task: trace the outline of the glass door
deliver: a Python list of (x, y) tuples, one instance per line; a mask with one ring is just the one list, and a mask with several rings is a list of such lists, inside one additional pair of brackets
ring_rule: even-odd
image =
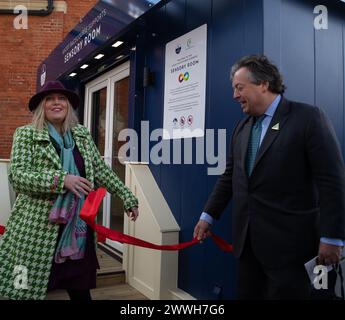
[[(89, 129), (104, 161), (111, 167), (123, 182), (125, 182), (125, 167), (120, 162), (118, 156), (118, 152), (123, 142), (118, 142), (118, 135), (121, 130), (128, 127), (128, 105), (129, 83), (129, 62), (128, 62), (94, 80), (86, 85), (85, 100), (85, 115), (84, 113), (85, 124)], [(97, 223), (117, 231), (123, 232), (124, 218), (124, 210), (122, 200), (115, 195), (111, 195), (107, 193), (97, 217)], [(123, 251), (121, 243), (107, 239), (106, 243), (121, 253)]]
[[(119, 142), (117, 138), (121, 130), (128, 127), (128, 103), (129, 81), (129, 77), (126, 77), (120, 80), (115, 80), (112, 86), (114, 94), (113, 132), (112, 139), (112, 167), (122, 181), (125, 181), (125, 166), (121, 164), (120, 160), (118, 156), (118, 152), (121, 147), (125, 142), (120, 141)], [(123, 230), (124, 223), (123, 218), (123, 205), (121, 200), (115, 195), (111, 195), (110, 204), (110, 227), (115, 230)]]
[[(107, 116), (106, 118), (107, 108), (107, 94), (108, 90), (106, 81), (102, 81), (91, 87), (90, 86), (89, 95), (89, 104), (87, 108), (88, 113), (89, 117), (89, 123), (88, 127), (90, 131), (96, 145), (97, 146), (103, 160), (106, 160), (106, 150), (105, 146), (106, 140), (106, 124)], [(106, 221), (106, 216), (104, 213), (106, 206), (105, 202), (103, 202), (100, 207), (99, 211), (97, 215), (97, 224), (105, 225)]]

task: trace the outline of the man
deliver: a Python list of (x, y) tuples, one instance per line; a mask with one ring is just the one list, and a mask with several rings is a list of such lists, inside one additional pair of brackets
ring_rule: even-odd
[(194, 236), (201, 240), (205, 238), (213, 222), (213, 218), (218, 219), (230, 200), (233, 199), (233, 238), (234, 254), (238, 259), (238, 299), (310, 299), (311, 286), (303, 264), (318, 254), (319, 264), (337, 264), (340, 260), (341, 252), (345, 235), (345, 169), (339, 145), (331, 124), (320, 109), (309, 105), (290, 101), (283, 97), (285, 87), (278, 69), (264, 56), (254, 55), (240, 59), (232, 68), (231, 75), (234, 97), (241, 105), (242, 111), (248, 115), (234, 129), (226, 170), (219, 178), (207, 202), (202, 215), (194, 230)]

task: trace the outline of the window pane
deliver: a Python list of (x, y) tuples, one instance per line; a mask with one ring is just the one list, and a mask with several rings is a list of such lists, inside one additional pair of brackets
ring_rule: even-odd
[[(118, 153), (120, 146), (127, 142), (118, 142), (118, 136), (121, 130), (128, 127), (128, 93), (129, 79), (128, 77), (118, 81), (114, 85), (114, 104), (113, 139), (112, 162), (112, 168), (123, 182), (125, 182), (125, 166), (121, 164), (118, 158)], [(119, 231), (123, 231), (123, 215), (124, 211), (122, 202), (117, 196), (111, 196), (111, 219), (110, 224), (112, 229)]]
[[(101, 155), (104, 156), (105, 148), (105, 132), (106, 110), (106, 103), (107, 87), (93, 93), (92, 98), (92, 123), (91, 132), (95, 143), (99, 150)], [(97, 216), (97, 223), (101, 225), (103, 224), (103, 201), (99, 208)]]
[(106, 107), (107, 87), (93, 93), (92, 100), (92, 128), (91, 132), (95, 142), (102, 156), (104, 156), (105, 148), (105, 135), (106, 113)]

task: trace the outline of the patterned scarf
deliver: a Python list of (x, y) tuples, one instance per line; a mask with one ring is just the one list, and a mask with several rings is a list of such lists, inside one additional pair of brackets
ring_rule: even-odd
[[(62, 263), (69, 259), (73, 260), (82, 259), (85, 253), (87, 224), (79, 217), (80, 210), (84, 202), (85, 198), (82, 193), (80, 199), (70, 191), (67, 192), (58, 196), (49, 215), (49, 220), (51, 223), (62, 224), (66, 225), (63, 231), (57, 247), (55, 255), (55, 263)], [(63, 137), (58, 133), (52, 124), (48, 123), (48, 129), (51, 140), (55, 148), (59, 150), (59, 154), (63, 169), (65, 171), (73, 175), (80, 176), (80, 175), (74, 160), (73, 151), (75, 144), (70, 130), (65, 133)]]

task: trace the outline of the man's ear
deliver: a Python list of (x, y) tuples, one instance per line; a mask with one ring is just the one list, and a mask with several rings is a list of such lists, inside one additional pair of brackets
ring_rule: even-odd
[(269, 87), (269, 82), (267, 81), (263, 81), (261, 84), (261, 86), (263, 90), (263, 92), (264, 92), (268, 91)]

